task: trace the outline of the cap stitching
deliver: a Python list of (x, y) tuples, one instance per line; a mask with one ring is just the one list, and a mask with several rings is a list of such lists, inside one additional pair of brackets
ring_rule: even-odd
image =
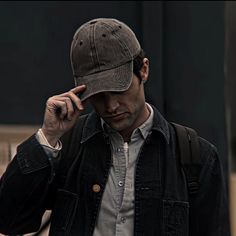
[(89, 34), (89, 38), (90, 48), (92, 53), (91, 54), (91, 58), (94, 64), (95, 64), (93, 56), (92, 42), (92, 33), (91, 33), (93, 25), (89, 25), (89, 29), (90, 33)]
[(121, 64), (113, 65), (115, 66), (107, 69), (106, 69), (98, 71), (88, 74), (81, 76), (77, 76), (77, 78), (81, 78), (87, 76), (95, 74), (109, 70), (111, 70), (119, 67), (133, 61), (134, 60), (130, 60)]
[[(94, 38), (94, 24), (91, 24), (90, 27), (89, 31), (90, 30), (89, 40), (90, 42), (90, 47), (92, 54), (91, 52), (91, 56), (95, 69), (97, 66), (98, 65), (99, 66), (96, 60), (96, 52)], [(100, 66), (99, 69), (100, 71)]]
[[(114, 34), (113, 34), (117, 39), (121, 46), (124, 47), (128, 50), (129, 54), (129, 56), (131, 56), (133, 60), (133, 58), (132, 53), (130, 51), (126, 44), (125, 44), (119, 39), (118, 35), (114, 32)], [(109, 29), (113, 30), (113, 28), (109, 25), (104, 22), (102, 22), (100, 23), (104, 25), (104, 28), (105, 26), (108, 30)]]
[(73, 74), (74, 76), (75, 72), (74, 67), (75, 67), (75, 63), (73, 59), (73, 52), (75, 49), (76, 43), (77, 45), (77, 40), (75, 39), (73, 39), (71, 47), (70, 55), (71, 63)]
[(100, 71), (101, 70), (100, 65), (98, 54), (97, 49), (96, 45), (97, 46), (95, 43), (95, 30), (96, 24), (94, 24), (93, 31), (93, 40), (95, 51), (95, 55), (97, 60), (97, 64)]
[[(126, 43), (123, 42), (120, 38), (118, 33), (116, 32), (119, 32), (120, 28), (118, 28), (120, 24), (119, 22), (113, 27), (108, 24), (105, 22), (100, 22), (104, 29), (115, 37), (120, 46), (124, 49), (123, 54), (124, 52), (124, 61), (115, 64), (114, 63), (112, 67), (105, 69), (101, 69), (100, 61), (99, 56), (97, 49), (97, 44), (95, 38), (95, 32), (96, 28), (94, 27), (99, 27), (95, 24), (90, 25), (90, 32), (89, 41), (91, 52), (90, 58), (91, 58), (94, 65), (97, 69), (96, 72), (93, 72), (82, 76), (76, 75), (75, 74), (75, 70), (74, 73), (73, 73), (75, 77), (83, 77), (89, 75), (95, 74), (101, 72), (114, 69), (125, 64), (130, 62), (131, 61), (136, 57), (140, 50), (140, 49), (136, 51), (138, 52), (133, 54), (130, 52), (132, 52), (129, 48)], [(78, 34), (75, 41), (75, 45), (79, 43), (78, 36)], [(117, 26), (117, 31), (116, 29)], [(132, 29), (131, 32), (132, 34)]]
[[(112, 89), (108, 88), (108, 90), (106, 87), (106, 89), (102, 86), (103, 87), (99, 86), (98, 88), (96, 85), (96, 90), (98, 91), (94, 92), (94, 86), (91, 90), (91, 88), (89, 85), (88, 88), (90, 87), (90, 89), (87, 89), (82, 95), (81, 99), (83, 100), (95, 94), (100, 92), (111, 91), (125, 91), (130, 85), (132, 81), (132, 79), (130, 79), (129, 84), (125, 83), (128, 87), (127, 86), (124, 90), (123, 84), (122, 82), (122, 87), (117, 88), (117, 85), (115, 89), (114, 86)], [(119, 70), (120, 73), (118, 73), (120, 77), (122, 77), (123, 78), (126, 74), (124, 70)], [(81, 80), (83, 78), (81, 78), (79, 84), (82, 84), (80, 83), (84, 80)], [(103, 82), (100, 83), (103, 84)], [(89, 81), (88, 79), (87, 82)], [(132, 72), (132, 69), (131, 70)], [(118, 81), (119, 83), (119, 80)]]

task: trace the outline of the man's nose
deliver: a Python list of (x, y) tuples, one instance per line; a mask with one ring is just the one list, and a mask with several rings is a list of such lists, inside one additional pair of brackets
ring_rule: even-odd
[(109, 113), (114, 113), (119, 106), (119, 101), (118, 103), (117, 97), (116, 95), (109, 92), (105, 93), (104, 99), (106, 111)]

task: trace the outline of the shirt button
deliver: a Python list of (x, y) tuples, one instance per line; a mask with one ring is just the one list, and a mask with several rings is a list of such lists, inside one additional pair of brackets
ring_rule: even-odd
[(125, 217), (121, 217), (121, 222), (124, 223), (126, 222), (126, 218)]
[(93, 192), (97, 193), (100, 192), (101, 188), (98, 184), (94, 184), (92, 187)]
[(121, 188), (123, 186), (123, 182), (121, 181), (119, 181), (118, 184)]

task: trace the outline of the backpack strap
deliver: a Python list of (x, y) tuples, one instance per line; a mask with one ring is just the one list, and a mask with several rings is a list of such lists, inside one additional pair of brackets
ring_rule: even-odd
[(176, 132), (177, 141), (179, 150), (180, 160), (182, 166), (186, 176), (189, 193), (190, 195), (195, 194), (199, 191), (199, 187), (200, 163), (200, 150), (198, 136), (195, 130), (191, 129), (192, 128), (187, 127), (171, 122)]

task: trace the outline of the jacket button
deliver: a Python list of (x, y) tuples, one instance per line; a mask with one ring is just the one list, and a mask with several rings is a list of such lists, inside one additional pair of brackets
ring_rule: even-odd
[(92, 187), (93, 192), (97, 193), (100, 192), (101, 188), (100, 185), (96, 184), (95, 183)]

